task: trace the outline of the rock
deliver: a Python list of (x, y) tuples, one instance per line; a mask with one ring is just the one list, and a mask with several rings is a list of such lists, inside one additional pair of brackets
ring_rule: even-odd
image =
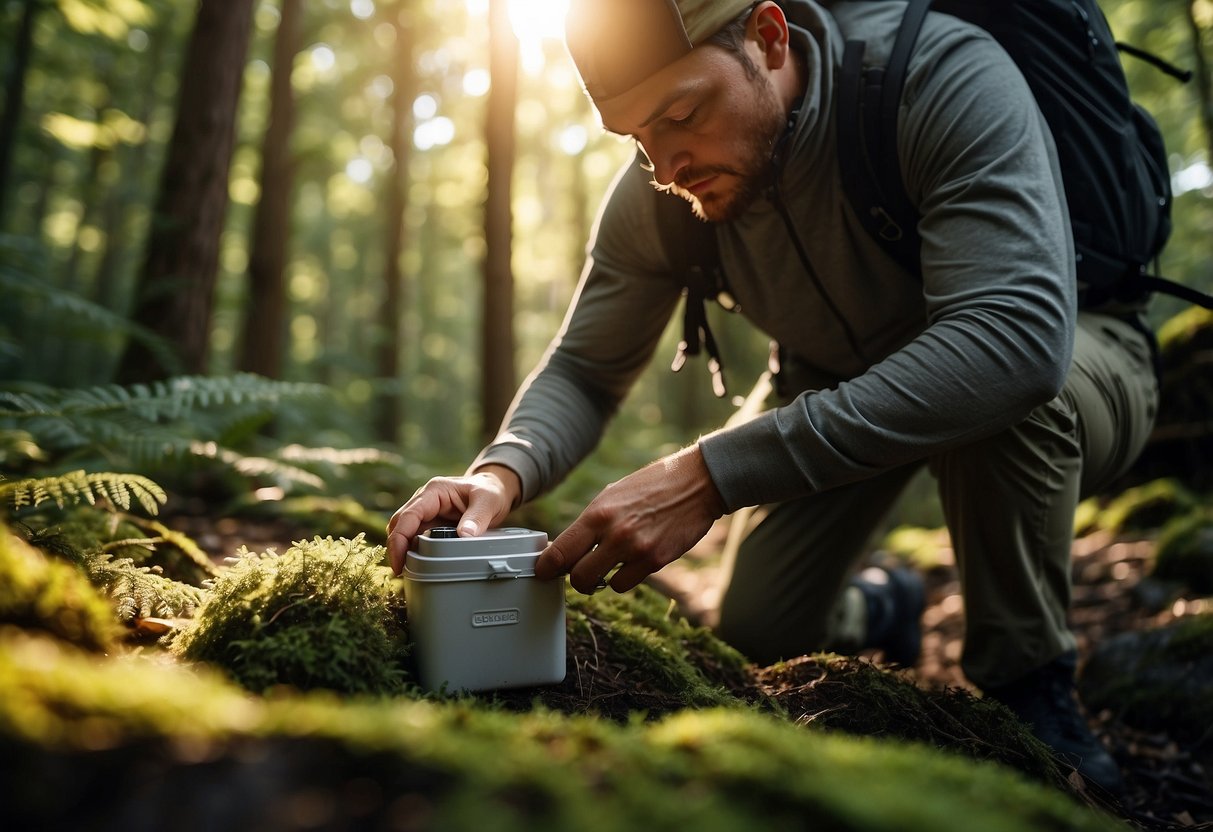
[(1094, 650), (1079, 675), (1079, 691), (1086, 706), (1093, 711), (1110, 710), (1127, 724), (1141, 729), (1166, 731), (1175, 735), (1198, 738), (1198, 748), (1213, 752), (1213, 639), (1213, 614), (1185, 617), (1166, 627), (1148, 631), (1125, 633), (1108, 640)]

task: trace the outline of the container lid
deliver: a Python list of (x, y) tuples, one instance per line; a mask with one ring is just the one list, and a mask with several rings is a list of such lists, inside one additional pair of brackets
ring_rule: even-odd
[(454, 529), (440, 527), (419, 535), (417, 539), (417, 551), (410, 550), (407, 554), (403, 573), (406, 578), (416, 581), (453, 581), (509, 579), (534, 576), (534, 565), (540, 553), (546, 548), (548, 541), (546, 533), (523, 528), (510, 527), (494, 529), (475, 537), (458, 537)]

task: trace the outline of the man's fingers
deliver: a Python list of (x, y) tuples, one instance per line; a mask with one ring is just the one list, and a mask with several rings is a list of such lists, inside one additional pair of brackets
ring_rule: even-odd
[(600, 545), (594, 548), (577, 563), (570, 573), (570, 584), (578, 591), (584, 594), (592, 594), (605, 586), (605, 582), (609, 574), (620, 562), (620, 558), (604, 545)]
[(458, 521), (457, 528), (459, 535), (465, 537), (473, 537), (478, 536), (494, 525), (498, 519), (497, 514), (502, 507), (499, 496), (495, 493), (474, 490), (470, 493), (467, 507)]
[(420, 530), (437, 522), (453, 522), (461, 516), (463, 507), (457, 491), (451, 488), (442, 479), (435, 479), (419, 490), (399, 509), (395, 512), (388, 525), (388, 547), (389, 561), (394, 573), (399, 575), (403, 567), (407, 551), (412, 547)]
[(609, 585), (616, 592), (622, 593), (631, 590), (640, 584), (653, 571), (648, 566), (635, 562), (623, 564), (610, 580)]
[(419, 520), (415, 514), (398, 511), (389, 527), (387, 545), (390, 564), (394, 574), (399, 575), (403, 569), (406, 553), (419, 528)]
[(553, 540), (536, 561), (535, 570), (536, 577), (542, 580), (550, 579), (570, 572), (587, 553), (595, 546), (595, 535), (586, 523), (579, 520), (575, 522)]

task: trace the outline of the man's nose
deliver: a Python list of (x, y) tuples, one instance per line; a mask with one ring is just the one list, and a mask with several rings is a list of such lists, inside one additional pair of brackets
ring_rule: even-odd
[(659, 142), (651, 142), (640, 146), (647, 158), (652, 169), (654, 181), (661, 185), (668, 185), (674, 182), (679, 172), (690, 164), (690, 154), (684, 149)]

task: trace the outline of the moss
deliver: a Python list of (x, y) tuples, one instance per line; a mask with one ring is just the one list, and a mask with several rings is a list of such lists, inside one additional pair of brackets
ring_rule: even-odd
[(753, 683), (750, 666), (742, 656), (707, 629), (691, 625), (667, 598), (645, 585), (623, 594), (605, 591), (589, 597), (567, 590), (567, 670), (563, 683), (528, 689), (482, 692), (472, 698), (516, 711), (530, 710), (535, 704), (568, 714), (591, 713), (626, 724), (640, 713), (650, 719), (686, 708), (738, 703), (763, 698)]
[(1143, 532), (1160, 528), (1173, 518), (1191, 509), (1196, 503), (1194, 495), (1175, 479), (1163, 478), (1129, 489), (1111, 501), (1100, 514), (1099, 525), (1112, 533)]
[(961, 689), (923, 690), (906, 679), (859, 660), (831, 655), (817, 655), (771, 666), (760, 671), (759, 680), (773, 700), (785, 711), (789, 719), (807, 722), (824, 729), (852, 734), (926, 743), (972, 759), (994, 761), (1014, 768), (1037, 780), (1065, 788), (1065, 774), (1058, 768), (1048, 748), (1035, 739), (1028, 729), (998, 702), (978, 698)]
[(749, 829), (934, 832), (957, 825), (996, 832), (1067, 830), (1082, 832), (1120, 828), (1108, 818), (996, 765), (977, 765), (931, 749), (815, 732), (768, 715), (722, 708), (687, 712), (655, 722), (614, 723), (541, 711), (517, 716), (452, 702), (339, 700), (315, 693), (266, 699), (250, 696), (214, 675), (132, 657), (97, 663), (39, 640), (21, 639), (0, 652), (0, 774), (14, 797), (6, 816), (37, 819), (39, 825), (118, 829), (133, 817), (205, 817), (218, 828), (391, 827), (443, 830), (631, 830), (639, 828)]
[(217, 579), (194, 624), (173, 643), (174, 652), (185, 659), (212, 663), (226, 670), (237, 682), (256, 692), (281, 684), (302, 689), (325, 688), (345, 693), (396, 693), (405, 688), (407, 645), (400, 612), (403, 605), (388, 569), (382, 566), (383, 548), (368, 546), (360, 535), (352, 540), (327, 538), (298, 542), (281, 555), (272, 550), (257, 554), (242, 550), (232, 565)]
[(880, 548), (896, 557), (925, 570), (941, 565), (941, 553), (951, 550), (951, 541), (946, 528), (930, 529), (911, 526), (901, 526), (892, 530), (885, 537)]
[(85, 649), (102, 652), (112, 649), (118, 636), (113, 607), (100, 596), (82, 573), (75, 567), (48, 557), (14, 534), (7, 526), (0, 524), (0, 624), (44, 632)]
[(1080, 502), (1076, 508), (1074, 523), (1074, 536), (1082, 536), (1092, 533), (1098, 529), (1101, 510), (1098, 499), (1092, 498)]
[(1197, 306), (1191, 306), (1165, 322), (1158, 330), (1158, 340), (1161, 353), (1169, 362), (1173, 362), (1179, 353), (1186, 353), (1194, 349), (1213, 344), (1213, 311)]
[(1087, 707), (1115, 712), (1128, 724), (1147, 730), (1164, 730), (1195, 739), (1207, 755), (1213, 742), (1213, 697), (1208, 696), (1213, 683), (1213, 613), (1181, 618), (1169, 626), (1140, 633), (1126, 633), (1104, 642), (1087, 661), (1080, 677), (1080, 689)]
[(598, 655), (622, 664), (631, 685), (641, 688), (650, 687), (671, 694), (684, 706), (705, 706), (730, 701), (736, 692), (749, 686), (747, 663), (742, 655), (719, 639), (708, 629), (691, 625), (669, 600), (648, 586), (642, 585), (627, 593), (602, 592), (589, 597), (568, 591), (568, 609), (571, 640), (596, 639)]
[(1159, 538), (1155, 554), (1153, 573), (1154, 577), (1167, 581), (1182, 583), (1194, 592), (1207, 595), (1213, 594), (1213, 511), (1204, 510), (1173, 520), (1165, 526)]

